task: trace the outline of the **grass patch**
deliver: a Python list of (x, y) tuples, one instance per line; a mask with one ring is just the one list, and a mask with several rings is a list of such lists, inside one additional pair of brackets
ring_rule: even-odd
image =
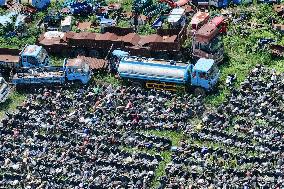
[(15, 91), (8, 97), (8, 98), (4, 103), (0, 104), (0, 119), (4, 118), (5, 112), (14, 111), (17, 107), (19, 105), (23, 102), (26, 97), (26, 94), (21, 92)]
[(122, 80), (121, 80), (117, 78), (114, 75), (110, 74), (102, 73), (100, 74), (95, 74), (94, 78), (93, 76), (93, 81), (97, 83), (106, 84), (110, 84), (116, 87), (117, 86), (123, 85), (122, 84)]
[(166, 152), (161, 152), (160, 156), (161, 155), (163, 159), (162, 163), (161, 161), (155, 172), (155, 176), (151, 186), (151, 188), (158, 188), (159, 184), (159, 178), (165, 175), (165, 169), (167, 164), (171, 162), (171, 157), (172, 153), (169, 151), (164, 151)]

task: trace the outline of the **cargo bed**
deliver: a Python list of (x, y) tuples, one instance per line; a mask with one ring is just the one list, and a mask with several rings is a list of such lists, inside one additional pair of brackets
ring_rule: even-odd
[(58, 68), (49, 68), (44, 71), (41, 71), (45, 69), (41, 69), (38, 71), (29, 72), (27, 71), (19, 73), (17, 73), (13, 76), (12, 83), (17, 85), (34, 84), (53, 84), (58, 83), (56, 84), (61, 84), (65, 82), (65, 75), (62, 69)]

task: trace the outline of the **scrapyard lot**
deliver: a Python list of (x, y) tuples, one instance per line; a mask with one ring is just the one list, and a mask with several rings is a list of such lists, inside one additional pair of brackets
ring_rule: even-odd
[[(273, 58), (266, 49), (257, 50), (257, 42), (259, 38), (276, 38), (279, 44), (283, 43), (281, 34), (272, 30), (268, 18), (274, 14), (270, 5), (253, 5), (250, 10), (255, 12), (249, 20), (229, 25), (228, 35), (224, 39), (225, 50), (227, 58), (221, 66), (222, 77), (216, 93), (211, 94), (204, 99), (194, 97), (189, 94), (171, 94), (167, 92), (158, 92), (130, 87), (124, 87), (112, 76), (103, 74), (95, 77), (95, 83), (85, 88), (43, 89), (33, 91), (29, 94), (19, 91), (11, 95), (7, 102), (1, 105), (2, 118), (7, 110), (17, 112), (3, 119), (1, 145), (1, 186), (13, 188), (27, 186), (36, 187), (71, 188), (77, 186), (84, 188), (113, 188), (117, 187), (150, 188), (164, 187), (173, 188), (194, 185), (198, 188), (213, 186), (220, 187), (241, 188), (245, 185), (255, 188), (268, 188), (281, 187), (283, 176), (283, 75), (283, 58)], [(237, 73), (237, 80), (233, 89), (229, 89), (224, 85), (227, 75)], [(4, 46), (10, 45), (19, 48), (22, 44), (15, 38), (2, 40)], [(263, 29), (249, 27), (248, 22), (254, 22), (265, 25)], [(234, 9), (246, 10), (240, 6)]]

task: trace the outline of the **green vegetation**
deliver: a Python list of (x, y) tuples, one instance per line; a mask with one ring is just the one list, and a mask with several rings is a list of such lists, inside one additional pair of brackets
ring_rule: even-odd
[(24, 93), (20, 92), (18, 92), (14, 91), (8, 98), (5, 102), (1, 104), (0, 109), (0, 119), (2, 119), (5, 114), (5, 112), (7, 112), (14, 111), (18, 105), (20, 105), (24, 100), (26, 96)]

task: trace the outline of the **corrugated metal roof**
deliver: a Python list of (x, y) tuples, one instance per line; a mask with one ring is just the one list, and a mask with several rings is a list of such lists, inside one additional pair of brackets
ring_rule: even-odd
[(72, 59), (68, 59), (66, 66), (69, 67), (73, 67), (84, 66), (82, 65), (87, 64), (89, 65), (91, 70), (95, 70), (104, 69), (107, 67), (107, 61), (103, 59), (92, 58), (92, 57), (79, 56), (76, 58)]
[(119, 39), (118, 38), (118, 36), (116, 34), (107, 32), (103, 34), (97, 34), (95, 40), (101, 40), (106, 41), (107, 40), (111, 41)]
[(141, 39), (141, 37), (136, 33), (130, 33), (126, 35), (121, 37), (121, 41), (128, 43), (131, 43), (133, 46), (138, 45), (138, 44)]
[(49, 31), (45, 33), (44, 34), (44, 38), (50, 39), (59, 38), (63, 38), (64, 37), (64, 33), (63, 32), (55, 31)]
[(159, 42), (163, 41), (162, 37), (160, 35), (154, 34), (150, 34), (152, 35), (145, 36), (141, 36), (141, 40), (139, 41), (139, 45), (142, 46), (143, 46), (152, 42)]
[(282, 4), (278, 5), (274, 5), (273, 7), (275, 12), (280, 13), (284, 11), (284, 5)]
[(94, 40), (95, 39), (97, 34), (96, 33), (86, 32), (81, 32), (79, 33), (73, 33), (72, 39), (87, 39)]
[(39, 43), (43, 45), (47, 45), (51, 46), (53, 44), (61, 44), (66, 45), (70, 43), (70, 45), (76, 45), (77, 42), (81, 42), (79, 46), (87, 42), (89, 46), (96, 46), (96, 40), (101, 46), (105, 42), (111, 44), (112, 42), (119, 43), (124, 42), (126, 47), (137, 47), (138, 50), (142, 46), (146, 46), (150, 43), (161, 43), (160, 47), (164, 43), (174, 43), (177, 39), (177, 35), (163, 34), (153, 34), (146, 36), (141, 36), (135, 33), (130, 33), (120, 36), (113, 33), (107, 32), (103, 34), (100, 33), (84, 32), (77, 33), (73, 32), (68, 32), (64, 33), (60, 32), (48, 32), (44, 34), (39, 38)]

